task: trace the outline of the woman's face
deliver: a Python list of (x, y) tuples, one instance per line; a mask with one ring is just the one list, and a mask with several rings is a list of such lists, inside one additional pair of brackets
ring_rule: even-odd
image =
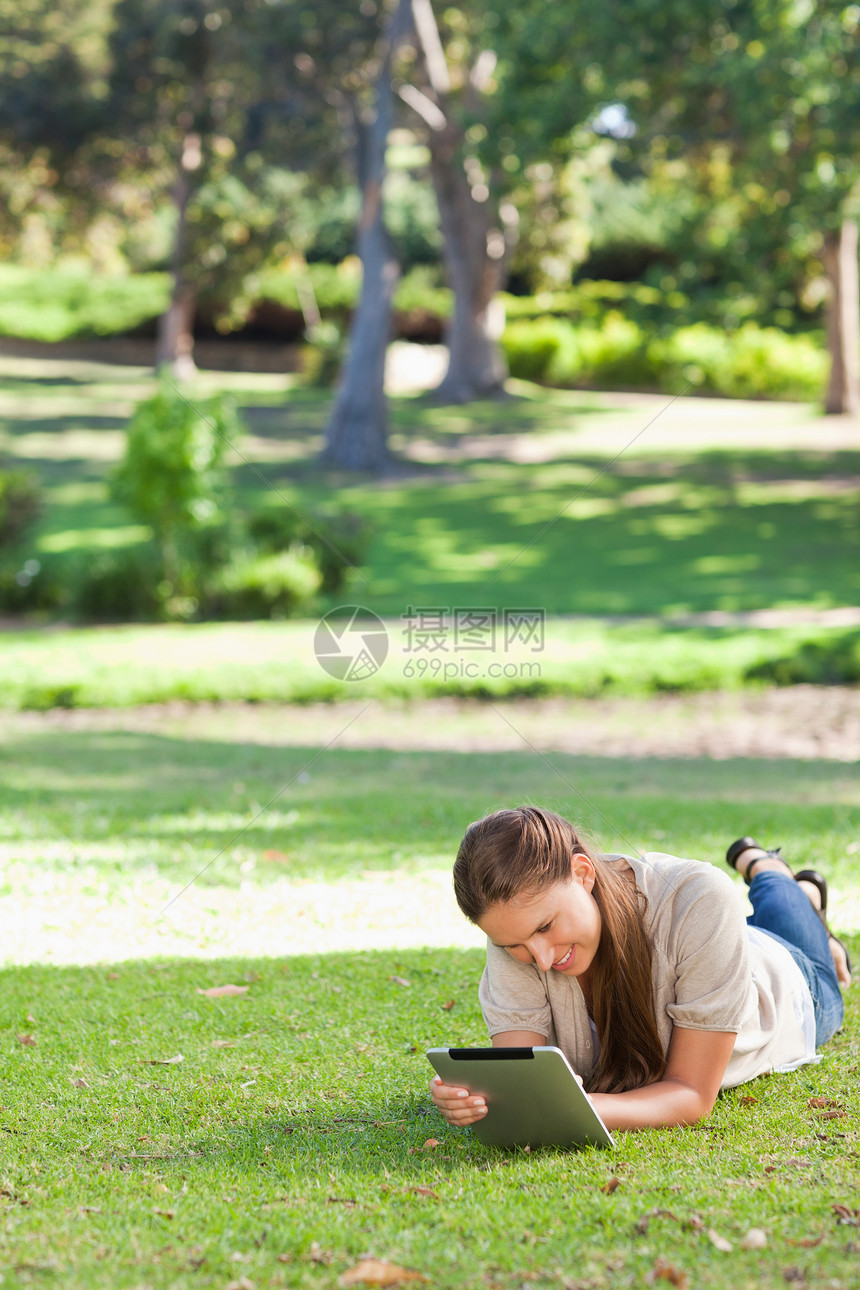
[(557, 883), (537, 894), (490, 906), (478, 924), (494, 944), (505, 949), (519, 962), (536, 965), (541, 971), (556, 971), (574, 977), (585, 976), (593, 963), (601, 933), (601, 916), (592, 893), (595, 875), (592, 861), (586, 855), (574, 854), (571, 861), (571, 881)]

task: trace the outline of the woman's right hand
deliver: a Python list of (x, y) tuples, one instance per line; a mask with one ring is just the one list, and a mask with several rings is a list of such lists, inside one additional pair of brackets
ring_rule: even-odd
[(464, 1127), (482, 1119), (487, 1113), (486, 1100), (480, 1095), (472, 1095), (465, 1089), (445, 1085), (437, 1074), (430, 1082), (430, 1092), (432, 1100), (448, 1123), (456, 1127)]

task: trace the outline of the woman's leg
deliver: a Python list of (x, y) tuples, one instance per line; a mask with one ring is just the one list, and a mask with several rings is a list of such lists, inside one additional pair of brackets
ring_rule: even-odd
[[(784, 943), (801, 970), (809, 986), (815, 1010), (817, 1047), (826, 1042), (842, 1025), (844, 1006), (828, 933), (818, 913), (818, 893), (795, 881), (787, 864), (777, 857), (768, 856), (755, 867), (748, 894), (754, 911), (747, 923), (765, 931)], [(750, 850), (738, 857), (736, 868), (744, 875), (755, 857), (763, 852)]]

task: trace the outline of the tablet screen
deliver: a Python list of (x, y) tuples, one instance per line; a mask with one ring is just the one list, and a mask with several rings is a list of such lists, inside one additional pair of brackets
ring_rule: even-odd
[(562, 1052), (555, 1046), (531, 1048), (438, 1048), (427, 1051), (428, 1059), (446, 1084), (467, 1089), (486, 1098), (487, 1114), (472, 1126), (476, 1136), (487, 1145), (574, 1146), (591, 1145), (614, 1146), (612, 1138), (578, 1081)]

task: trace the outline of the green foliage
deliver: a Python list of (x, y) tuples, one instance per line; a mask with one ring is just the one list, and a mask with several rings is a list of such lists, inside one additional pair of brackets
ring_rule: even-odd
[(71, 610), (75, 617), (84, 621), (105, 622), (130, 622), (153, 621), (165, 616), (165, 570), (153, 543), (94, 552), (89, 559), (79, 561), (71, 572), (69, 596)]
[(305, 379), (310, 386), (320, 389), (329, 389), (334, 386), (341, 368), (346, 348), (346, 338), (341, 327), (335, 321), (322, 321), (307, 329), (308, 342), (303, 349), (303, 371)]
[(511, 375), (559, 386), (658, 388), (672, 393), (697, 391), (729, 397), (810, 400), (820, 398), (828, 368), (828, 356), (807, 337), (787, 335), (777, 330), (747, 323), (731, 335), (702, 323), (660, 337), (611, 310), (599, 325), (569, 323), (560, 318), (519, 319), (508, 326), (503, 341)]
[(202, 605), (203, 614), (208, 618), (221, 618), (234, 620), (281, 619), (309, 610), (322, 583), (322, 576), (311, 549), (295, 542), (289, 549), (273, 554), (240, 554), (216, 571), (207, 584)]
[(76, 337), (119, 334), (130, 331), (161, 313), (167, 304), (169, 287), (167, 274), (154, 273), (120, 277), (104, 277), (93, 273), (91, 267), (81, 263), (65, 268), (35, 269), (9, 264), (0, 265), (0, 334), (45, 342), (54, 342)]
[(345, 585), (349, 571), (365, 564), (372, 527), (368, 519), (359, 513), (342, 507), (311, 508), (301, 511), (286, 506), (281, 497), (270, 505), (251, 514), (247, 520), (247, 530), (254, 544), (260, 552), (273, 554), (287, 550), (297, 544), (312, 551), (321, 576), (321, 592), (332, 593), (339, 591)]
[(226, 484), (223, 460), (227, 448), (236, 445), (244, 430), (232, 402), (221, 396), (203, 403), (186, 395), (163, 379), (156, 394), (139, 405), (128, 426), (124, 459), (113, 475), (112, 484), (116, 498), (125, 503), (135, 518), (151, 526), (166, 577), (176, 595), (194, 596), (199, 586), (189, 549), (199, 531), (213, 527), (221, 520)]
[(39, 515), (43, 505), (38, 481), (29, 471), (0, 469), (0, 549), (14, 546)]
[(824, 639), (801, 642), (795, 649), (777, 657), (760, 661), (746, 670), (748, 680), (783, 686), (801, 684), (830, 685), (855, 685), (860, 683), (860, 632), (853, 631), (842, 634), (836, 633)]

